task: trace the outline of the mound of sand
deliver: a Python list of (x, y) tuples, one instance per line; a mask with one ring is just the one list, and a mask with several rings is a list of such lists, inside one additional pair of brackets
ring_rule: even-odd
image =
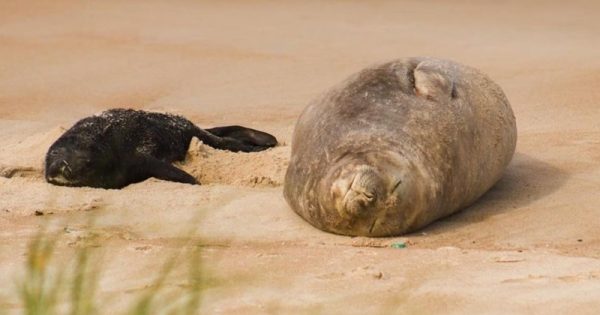
[(203, 184), (221, 184), (247, 186), (253, 187), (268, 186), (272, 187), (282, 185), (286, 169), (289, 162), (290, 146), (279, 146), (261, 152), (245, 153), (236, 153), (212, 148), (204, 144), (196, 138), (193, 138), (185, 161), (176, 164), (181, 168), (195, 177)]

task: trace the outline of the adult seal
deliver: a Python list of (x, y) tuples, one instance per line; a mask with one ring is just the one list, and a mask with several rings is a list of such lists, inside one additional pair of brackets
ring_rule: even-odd
[(284, 195), (292, 209), (317, 228), (338, 234), (369, 236), (393, 236), (413, 231), (470, 205), (498, 181), (513, 155), (516, 144), (516, 123), (510, 104), (499, 86), (478, 70), (449, 61), (426, 58), (409, 58), (394, 61), (368, 68), (354, 75), (309, 105), (300, 116), (293, 133), (291, 159), (284, 181)]
[(85, 186), (103, 188), (121, 188), (129, 184), (142, 181), (150, 177), (189, 184), (199, 184), (195, 178), (170, 163), (184, 159), (192, 138), (196, 137), (206, 144), (214, 148), (232, 151), (254, 152), (264, 150), (277, 144), (276, 138), (269, 134), (256, 130), (239, 126), (228, 126), (209, 129), (201, 129), (185, 118), (175, 115), (126, 109), (112, 109), (97, 115), (85, 118), (79, 121), (62, 135), (48, 150), (45, 161), (45, 178), (49, 183), (66, 186)]

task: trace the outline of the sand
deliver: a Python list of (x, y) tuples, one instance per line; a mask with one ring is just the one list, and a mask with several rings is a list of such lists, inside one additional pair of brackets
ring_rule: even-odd
[[(42, 225), (70, 231), (86, 231), (91, 215), (104, 259), (100, 295), (119, 296), (118, 302), (102, 304), (105, 312), (117, 307), (152, 280), (167, 256), (177, 250), (182, 231), (194, 221), (203, 244), (203, 262), (222, 285), (206, 290), (201, 309), (209, 314), (409, 314), (552, 313), (597, 314), (600, 310), (600, 38), (600, 4), (596, 1), (489, 1), (473, 3), (469, 1), (382, 1), (364, 2), (342, 1), (230, 1), (226, 2), (160, 1), (128, 2), (4, 1), (0, 3), (0, 275), (0, 307), (17, 314), (21, 308), (13, 283), (23, 272), (26, 244)], [(289, 155), (294, 121), (306, 104), (331, 86), (365, 66), (399, 57), (421, 55), (448, 58), (482, 69), (503, 87), (516, 114), (519, 133), (517, 152), (501, 181), (472, 207), (412, 234), (396, 238), (372, 239), (337, 236), (318, 231), (290, 211), (282, 196), (282, 182)], [(113, 107), (127, 107), (181, 113), (203, 127), (239, 124), (273, 133), (281, 142), (280, 146), (261, 153), (229, 153), (193, 143), (187, 160), (179, 165), (200, 179), (202, 186), (193, 186), (151, 179), (119, 190), (56, 187), (43, 182), (42, 161), (48, 146), (79, 118)], [(66, 231), (56, 255), (67, 258), (81, 237)], [(406, 241), (407, 249), (389, 248), (389, 244)]]

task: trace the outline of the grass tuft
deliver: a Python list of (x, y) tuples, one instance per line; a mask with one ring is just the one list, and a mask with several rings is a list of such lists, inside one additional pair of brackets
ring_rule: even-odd
[(25, 309), (25, 314), (30, 315), (50, 315), (57, 314), (57, 305), (59, 297), (59, 293), (62, 289), (64, 284), (64, 270), (59, 270), (52, 273), (50, 262), (53, 255), (56, 243), (56, 239), (44, 237), (46, 233), (42, 230), (33, 238), (28, 247), (26, 265), (26, 272), (24, 278), (19, 285), (19, 293)]
[[(99, 307), (110, 304), (109, 299), (99, 299), (97, 294), (102, 270), (95, 253), (93, 242), (85, 242), (80, 246), (76, 246), (69, 262), (65, 263), (57, 260), (55, 252), (61, 237), (58, 233), (50, 233), (40, 230), (28, 245), (24, 278), (17, 280), (18, 293), (26, 315), (97, 315), (104, 314)], [(168, 315), (199, 314), (203, 291), (206, 287), (201, 257), (201, 245), (188, 241), (164, 263), (156, 278), (147, 288), (136, 295), (121, 314), (131, 315), (168, 314)], [(178, 268), (183, 263), (189, 264), (186, 276), (186, 284), (174, 288), (168, 284), (172, 279), (173, 270)]]

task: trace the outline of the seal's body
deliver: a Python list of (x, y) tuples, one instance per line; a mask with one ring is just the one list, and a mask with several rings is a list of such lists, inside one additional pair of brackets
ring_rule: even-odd
[(412, 58), (390, 62), (363, 70), (309, 105), (300, 116), (294, 131), (290, 164), (285, 177), (284, 194), (292, 209), (314, 226), (323, 230), (345, 235), (382, 236), (399, 235), (422, 227), (437, 219), (447, 216), (471, 204), (497, 182), (513, 155), (516, 143), (516, 127), (514, 115), (506, 98), (499, 86), (477, 70), (448, 61), (424, 58)]
[(50, 147), (45, 160), (45, 179), (52, 184), (70, 186), (86, 186), (104, 188), (121, 188), (131, 183), (142, 181), (150, 177), (191, 184), (197, 184), (196, 178), (175, 167), (170, 163), (184, 159), (192, 137), (197, 137), (206, 144), (215, 148), (243, 152), (259, 151), (276, 145), (276, 139), (271, 135), (255, 130), (238, 126), (219, 127), (205, 130), (200, 128), (181, 116), (125, 109), (112, 109), (95, 116), (88, 117), (81, 120), (68, 130)]

